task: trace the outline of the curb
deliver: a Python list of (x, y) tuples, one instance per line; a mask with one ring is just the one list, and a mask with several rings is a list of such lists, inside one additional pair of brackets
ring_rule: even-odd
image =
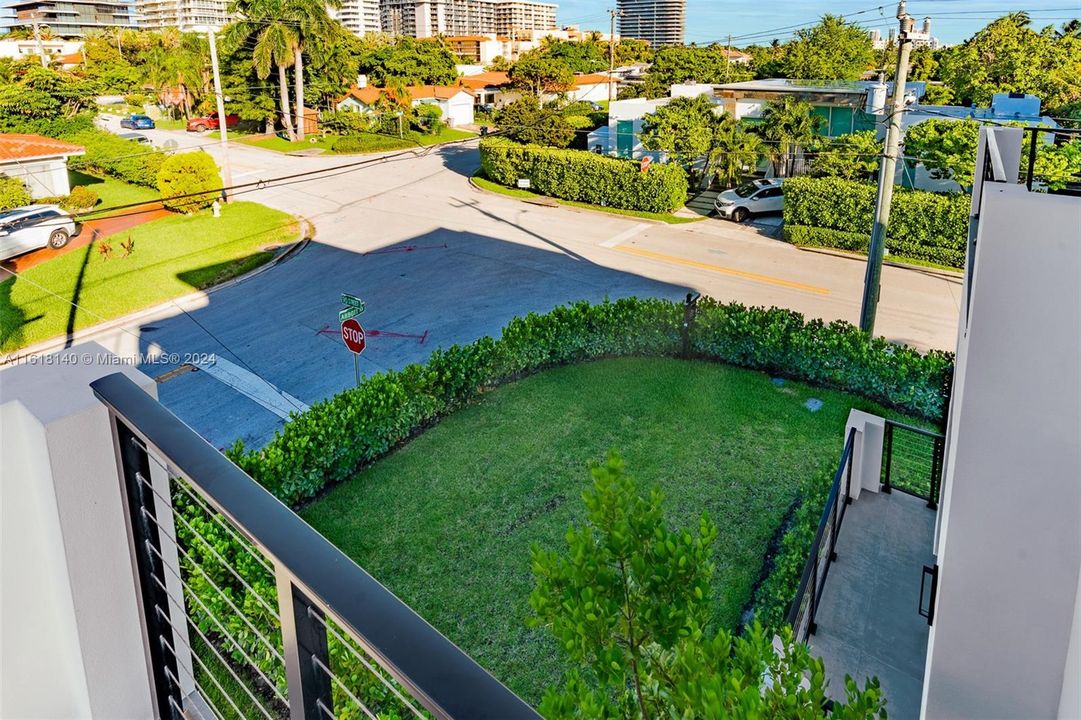
[[(884, 265), (923, 273), (935, 276), (948, 281), (963, 281), (964, 271), (952, 271), (934, 267), (906, 263), (899, 261), (891, 261), (887, 256), (883, 261)], [(792, 244), (782, 239), (781, 241), (791, 245), (801, 251), (826, 255), (853, 260), (865, 263), (868, 255), (827, 248), (807, 247)]]
[[(309, 245), (314, 238), (315, 225), (302, 216), (296, 216), (302, 227), (301, 238), (290, 245), (266, 263), (244, 274), (205, 289), (186, 294), (144, 309), (85, 328), (73, 334), (71, 344), (87, 341), (144, 317), (152, 316), (168, 308), (188, 303), (249, 280), (275, 267), (296, 255)], [(26, 358), (56, 351), (64, 348), (68, 342), (66, 337), (61, 336), (32, 345), (0, 356), (0, 367), (15, 364)]]

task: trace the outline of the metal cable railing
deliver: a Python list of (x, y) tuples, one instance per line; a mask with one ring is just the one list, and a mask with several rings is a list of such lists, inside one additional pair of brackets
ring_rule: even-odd
[(138, 584), (157, 718), (197, 717), (208, 712), (220, 720), (298, 718), (341, 720), (394, 717), (477, 718), (537, 718), (536, 713), (370, 576), (121, 373), (91, 383), (96, 394), (109, 410)]
[[(1081, 195), (1081, 175), (1076, 174), (1066, 177), (1057, 172), (1049, 173), (1047, 168), (1041, 166), (1040, 159), (1041, 149), (1046, 149), (1055, 144), (1069, 143), (1081, 139), (1081, 129), (1060, 127), (1056, 128), (1041, 126), (1023, 128), (1027, 136), (1027, 146), (1024, 150), (1025, 156), (1022, 160), (1023, 171), (1021, 178), (1029, 191), (1038, 190), (1055, 192), (1074, 195)], [(1053, 164), (1048, 163), (1048, 168)]]
[(897, 489), (927, 500), (928, 507), (934, 509), (938, 506), (945, 445), (945, 439), (943, 434), (889, 420), (885, 420), (882, 472), (882, 490), (887, 493)]
[(791, 605), (786, 619), (798, 640), (805, 640), (816, 631), (815, 621), (821, 596), (831, 564), (837, 557), (835, 549), (838, 535), (843, 522), (851, 494), (853, 449), (856, 431), (853, 427), (849, 431), (839, 464), (835, 472), (818, 527), (802, 575), (798, 591)]

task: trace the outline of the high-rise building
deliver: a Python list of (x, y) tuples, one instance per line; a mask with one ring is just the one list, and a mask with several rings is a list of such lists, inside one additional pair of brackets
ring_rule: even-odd
[(461, 36), (490, 34), (509, 35), (518, 31), (555, 29), (557, 5), (519, 0), (384, 0), (381, 4), (382, 30), (395, 35), (408, 35), (421, 38), (439, 35)]
[(219, 29), (228, 23), (233, 18), (228, 11), (228, 0), (137, 0), (141, 27), (145, 29), (159, 29), (169, 27), (176, 27), (183, 31), (207, 28)]
[(682, 44), (684, 40), (686, 9), (686, 0), (617, 0), (617, 9), (622, 13), (618, 19), (620, 36), (645, 40), (655, 47)]
[(87, 32), (118, 27), (125, 28), (134, 28), (138, 27), (135, 0), (17, 0), (8, 4), (8, 16), (5, 23), (6, 27), (31, 27), (35, 20), (41, 25), (48, 26), (54, 35), (65, 37), (84, 36)]
[(331, 15), (336, 18), (349, 30), (360, 37), (370, 32), (381, 32), (380, 0), (343, 0), (340, 8), (330, 8)]

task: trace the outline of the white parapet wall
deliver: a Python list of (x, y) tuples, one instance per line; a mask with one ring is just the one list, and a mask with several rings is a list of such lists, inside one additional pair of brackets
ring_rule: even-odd
[[(0, 662), (0, 718), (148, 718), (154, 715), (140, 612), (109, 415), (88, 386), (91, 381), (120, 370), (156, 398), (155, 382), (129, 365), (125, 365), (94, 342), (0, 370)], [(167, 496), (168, 480), (162, 470), (152, 470), (151, 483)], [(191, 675), (190, 658), (180, 658), (182, 681), (188, 686)], [(169, 565), (176, 569), (175, 549), (162, 545)], [(173, 636), (178, 647), (186, 647), (187, 637)], [(179, 588), (169, 587), (174, 598), (180, 600)]]

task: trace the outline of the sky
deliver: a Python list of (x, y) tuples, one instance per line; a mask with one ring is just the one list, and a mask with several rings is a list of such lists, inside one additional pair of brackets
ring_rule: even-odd
[[(687, 0), (686, 41), (704, 44), (715, 41), (726, 42), (729, 32), (733, 35), (733, 45), (766, 44), (774, 37), (784, 40), (791, 38), (795, 25), (812, 23), (825, 12), (836, 14), (861, 13), (846, 18), (868, 28), (880, 28), (884, 34), (896, 25), (896, 2), (879, 6), (871, 0), (702, 0)], [(929, 15), (932, 19), (932, 34), (949, 44), (961, 42), (996, 17), (1019, 10), (1029, 11), (1036, 29), (1049, 24), (1060, 25), (1069, 17), (1081, 17), (1081, 3), (1077, 0), (1029, 0), (1020, 3), (1007, 0), (908, 0), (908, 13), (920, 19)], [(616, 6), (614, 0), (547, 0), (559, 4), (558, 21), (561, 25), (578, 24), (590, 29), (607, 30), (609, 23), (607, 8)]]

